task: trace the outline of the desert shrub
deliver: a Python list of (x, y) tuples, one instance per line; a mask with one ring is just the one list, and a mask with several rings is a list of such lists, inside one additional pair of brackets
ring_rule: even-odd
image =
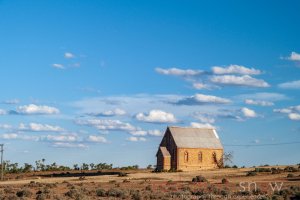
[(247, 172), (246, 176), (256, 176), (257, 174), (257, 173), (253, 171), (248, 171), (250, 172)]
[(42, 192), (41, 194), (37, 194), (36, 196), (36, 200), (43, 200), (47, 199), (47, 195), (43, 194)]
[(205, 194), (203, 189), (199, 189), (195, 191), (192, 191), (192, 195), (201, 196)]
[(33, 193), (29, 190), (27, 189), (22, 189), (24, 190), (17, 191), (16, 194), (18, 197), (31, 197)]
[(152, 191), (152, 189), (151, 185), (147, 185), (145, 188), (145, 190)]
[(16, 196), (14, 195), (10, 195), (8, 196), (4, 199), (13, 200), (18, 200), (20, 199)]
[(291, 178), (294, 177), (294, 174), (289, 173), (287, 176), (287, 178)]
[(233, 165), (232, 168), (238, 168), (238, 166), (237, 165)]
[(279, 168), (273, 168), (275, 167), (271, 168), (272, 175), (273, 174), (280, 174), (282, 170)]
[(110, 180), (109, 183), (116, 183), (118, 181), (114, 180)]
[(139, 191), (136, 191), (132, 193), (131, 198), (134, 200), (141, 200), (142, 198), (142, 197)]
[(191, 191), (191, 188), (189, 186), (185, 186), (181, 188), (181, 190), (186, 191)]
[(253, 171), (258, 172), (271, 172), (271, 169), (269, 168), (255, 168), (255, 170)]
[(74, 189), (70, 189), (69, 191), (65, 193), (65, 196), (70, 197), (72, 199), (74, 199), (79, 200), (84, 199), (85, 195), (83, 194), (81, 190)]
[(200, 175), (195, 177), (192, 179), (192, 182), (208, 182), (206, 178)]
[(223, 178), (221, 182), (223, 183), (221, 184), (225, 184), (229, 183), (228, 179), (224, 178)]
[(173, 186), (171, 186), (167, 189), (170, 191), (175, 191), (177, 188)]
[(124, 177), (128, 176), (128, 174), (124, 172), (120, 172), (118, 175), (118, 177)]
[(226, 188), (222, 188), (220, 191), (220, 193), (222, 196), (226, 196), (230, 194), (230, 190), (229, 189), (225, 187)]
[(251, 195), (249, 191), (239, 191), (235, 193), (237, 196), (247, 196)]
[(100, 188), (96, 190), (96, 195), (100, 197), (105, 197), (106, 195), (106, 191), (104, 189)]
[(122, 198), (125, 197), (125, 192), (121, 190), (112, 188), (110, 189), (106, 192), (107, 196), (116, 197)]
[(9, 194), (13, 194), (14, 193), (14, 189), (12, 187), (8, 186), (4, 188), (4, 193)]
[(126, 183), (131, 182), (127, 179), (124, 179), (123, 182), (124, 183)]
[(299, 170), (297, 169), (296, 168), (291, 166), (286, 166), (288, 167), (284, 168), (284, 171), (287, 172), (296, 172)]

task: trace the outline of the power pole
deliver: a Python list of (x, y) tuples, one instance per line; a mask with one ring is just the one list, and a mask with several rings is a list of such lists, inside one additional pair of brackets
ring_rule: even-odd
[(3, 182), (4, 168), (3, 159), (3, 155), (4, 147), (3, 149), (4, 145), (5, 144), (0, 144), (1, 150), (0, 148), (1, 156), (1, 179)]

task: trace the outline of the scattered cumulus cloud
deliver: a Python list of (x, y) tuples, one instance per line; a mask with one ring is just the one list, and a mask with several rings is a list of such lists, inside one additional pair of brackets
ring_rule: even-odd
[(266, 106), (273, 106), (274, 104), (273, 102), (260, 100), (246, 99), (245, 102), (246, 104), (251, 105)]
[(290, 99), (284, 94), (278, 93), (262, 92), (259, 92), (261, 93), (246, 94), (238, 95), (237, 98), (242, 99), (252, 99), (258, 101), (279, 101), (286, 100)]
[(80, 143), (76, 143), (62, 142), (56, 142), (52, 144), (52, 147), (59, 148), (80, 148), (84, 149), (88, 148), (88, 146), (84, 144)]
[(148, 114), (142, 113), (138, 113), (136, 116), (136, 118), (137, 120), (152, 123), (176, 123), (177, 121), (176, 116), (175, 118), (174, 114), (170, 113), (160, 110), (151, 110)]
[(298, 81), (294, 81), (282, 83), (278, 85), (279, 88), (286, 89), (300, 89), (300, 80), (296, 80)]
[(50, 141), (65, 142), (74, 142), (78, 141), (78, 137), (75, 135), (70, 135), (62, 134), (60, 135), (48, 135), (43, 138), (45, 140)]
[(0, 124), (0, 129), (12, 129), (12, 126), (8, 124)]
[(212, 67), (212, 70), (213, 74), (218, 74), (216, 75), (225, 74), (233, 74), (250, 75), (257, 75), (261, 74), (261, 71), (257, 69), (252, 68), (248, 68), (244, 66), (238, 65), (230, 65), (226, 67), (222, 67), (216, 66)]
[(198, 82), (194, 82), (196, 83), (193, 83), (193, 88), (197, 89), (198, 90), (208, 89), (209, 90), (215, 88), (217, 88), (217, 86), (215, 86), (203, 83)]
[(75, 57), (75, 55), (69, 52), (66, 52), (64, 55), (65, 58), (70, 59)]
[(300, 105), (296, 105), (298, 106), (292, 106), (285, 108), (277, 109), (273, 109), (273, 112), (279, 113), (287, 115), (289, 119), (295, 121), (299, 121), (300, 119)]
[(244, 117), (249, 118), (253, 118), (257, 117), (257, 115), (255, 111), (245, 107), (244, 106), (241, 110), (242, 113)]
[(26, 105), (17, 107), (16, 111), (14, 111), (18, 114), (32, 115), (37, 114), (58, 114), (60, 112), (57, 108), (44, 105), (40, 105), (30, 104), (28, 105)]
[(215, 75), (210, 78), (210, 81), (216, 84), (223, 85), (243, 86), (252, 87), (256, 87), (263, 88), (270, 87), (270, 85), (268, 83), (261, 79), (257, 79), (252, 77), (248, 75), (239, 76), (233, 75)]
[(126, 113), (127, 112), (121, 109), (115, 108), (117, 109), (105, 111), (96, 113), (91, 113), (88, 115), (96, 116), (105, 117), (109, 117), (116, 116), (125, 115)]
[(65, 67), (61, 64), (54, 63), (53, 65), (52, 63), (52, 67), (59, 69), (65, 69)]
[(204, 72), (201, 70), (185, 69), (172, 68), (166, 69), (160, 68), (156, 68), (155, 71), (160, 74), (166, 75), (181, 76), (196, 76), (201, 74)]
[(7, 111), (2, 109), (0, 109), (0, 115), (6, 115), (7, 113)]
[(134, 136), (146, 136), (148, 134), (147, 131), (141, 130), (138, 130), (134, 131), (130, 131), (129, 133)]
[(149, 135), (154, 136), (163, 136), (164, 133), (162, 131), (155, 129), (157, 130), (149, 130), (148, 133)]
[(209, 123), (205, 123), (191, 122), (190, 125), (191, 127), (196, 128), (210, 128), (215, 129), (215, 127)]
[(194, 112), (193, 115), (194, 118), (199, 120), (200, 122), (205, 123), (213, 123), (215, 122), (215, 118), (212, 116), (206, 113), (196, 112)]
[(79, 119), (74, 122), (79, 125), (91, 126), (97, 128), (95, 129), (106, 131), (104, 130), (111, 131), (128, 131), (128, 132), (137, 130), (137, 128), (129, 123), (126, 123), (119, 120), (115, 120), (99, 119)]
[(281, 59), (284, 59), (292, 61), (300, 61), (300, 54), (296, 52), (291, 52), (291, 54), (287, 57), (281, 57)]
[(176, 102), (175, 103), (175, 104), (182, 105), (193, 105), (210, 104), (227, 104), (232, 102), (228, 99), (215, 96), (209, 95), (199, 94), (195, 94), (195, 95), (188, 97), (186, 97)]
[(16, 99), (10, 99), (8, 100), (2, 101), (3, 104), (16, 104), (20, 103), (20, 100)]
[(88, 142), (101, 143), (107, 143), (107, 139), (106, 138), (102, 136), (91, 135), (89, 136), (88, 136), (87, 140)]
[(27, 125), (23, 123), (22, 122), (19, 126), (19, 130), (23, 131), (27, 131), (44, 132), (60, 132), (65, 131), (64, 129), (58, 126), (56, 126), (45, 124), (34, 123), (30, 123)]
[(144, 141), (142, 142), (146, 141), (146, 138), (142, 137), (135, 137), (133, 136), (126, 139), (129, 141), (133, 142)]

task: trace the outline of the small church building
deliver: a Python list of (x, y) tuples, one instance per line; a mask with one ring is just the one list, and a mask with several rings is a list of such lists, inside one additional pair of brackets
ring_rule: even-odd
[(156, 169), (159, 171), (171, 170), (193, 171), (205, 169), (212, 169), (220, 167), (223, 163), (222, 161), (223, 155), (223, 147), (221, 143), (218, 135), (215, 129), (211, 128), (201, 128), (179, 127), (167, 127), (167, 128), (160, 144), (156, 155), (157, 159), (157, 165)]

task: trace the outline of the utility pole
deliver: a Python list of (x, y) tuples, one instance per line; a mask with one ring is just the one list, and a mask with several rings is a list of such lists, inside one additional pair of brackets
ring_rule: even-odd
[(3, 158), (3, 154), (4, 148), (3, 150), (4, 144), (0, 144), (1, 150), (0, 148), (1, 156), (1, 179), (3, 182), (4, 169)]

